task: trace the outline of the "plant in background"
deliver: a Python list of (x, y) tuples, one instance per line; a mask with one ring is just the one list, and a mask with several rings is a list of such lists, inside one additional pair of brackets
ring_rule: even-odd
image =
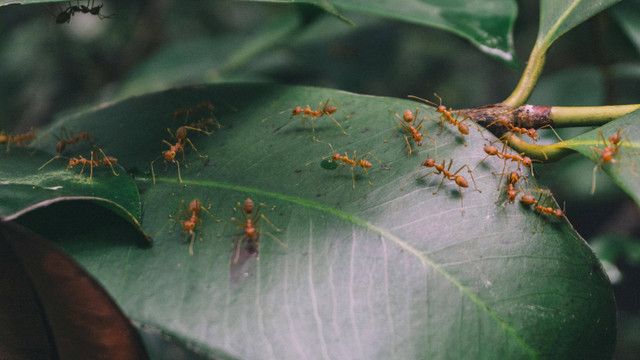
[[(444, 29), (462, 36), (484, 52), (508, 64), (516, 65), (511, 32), (518, 8), (512, 0), (464, 1), (444, 5), (436, 1), (387, 1), (333, 0), (310, 2), (341, 19), (320, 16), (322, 12), (299, 1), (277, 7), (243, 4), (257, 20), (271, 10), (273, 21), (264, 22), (249, 36), (220, 35), (169, 45), (151, 54), (124, 19), (135, 14), (130, 5), (58, 2), (62, 8), (44, 4), (56, 18), (36, 19), (50, 33), (89, 19), (113, 30), (94, 49), (114, 46), (109, 37), (128, 30), (128, 51), (118, 60), (132, 69), (107, 96), (110, 103), (59, 118), (38, 130), (27, 148), (10, 125), (0, 138), (7, 146), (0, 159), (0, 216), (55, 240), (71, 258), (12, 224), (3, 224), (0, 258), (8, 267), (2, 289), (5, 300), (0, 303), (3, 333), (22, 333), (28, 327), (42, 328), (40, 338), (25, 346), (20, 336), (0, 341), (0, 350), (17, 357), (28, 349), (71, 357), (61, 349), (87, 344), (87, 351), (113, 357), (143, 357), (137, 336), (110, 337), (115, 333), (132, 334), (118, 307), (130, 318), (153, 356), (156, 333), (207, 358), (611, 358), (616, 340), (616, 310), (611, 284), (598, 258), (565, 217), (573, 214), (557, 203), (539, 173), (550, 163), (577, 152), (593, 163), (583, 175), (590, 187), (602, 170), (637, 203), (640, 199), (640, 116), (635, 111), (640, 104), (579, 107), (526, 104), (540, 78), (549, 48), (559, 37), (618, 1), (541, 0), (538, 34), (520, 81), (509, 97), (492, 105), (454, 111), (445, 96), (418, 94), (409, 99), (366, 95), (334, 89), (264, 82), (264, 74), (284, 72), (292, 76), (300, 69), (286, 62), (285, 48), (312, 55), (323, 52), (316, 39), (330, 37), (340, 21), (370, 24), (369, 14)], [(198, 32), (199, 18), (211, 7), (231, 19), (233, 12), (216, 2), (198, 4), (205, 10), (159, 3), (143, 8), (140, 22), (181, 33)], [(598, 127), (553, 141), (536, 130), (583, 126)], [(201, 221), (201, 212), (215, 206), (215, 216), (239, 223), (234, 233), (224, 231), (229, 222)], [(73, 270), (65, 278), (46, 262), (48, 253)], [(59, 143), (72, 134), (92, 134), (90, 139), (59, 148)], [(90, 177), (67, 165), (74, 157), (90, 168)], [(376, 76), (363, 60), (357, 64), (360, 79)], [(83, 313), (92, 300), (76, 294), (99, 293), (94, 310)], [(239, 208), (239, 201), (250, 198), (262, 207)], [(330, 51), (350, 57), (350, 49), (336, 47)], [(99, 281), (72, 281), (90, 278), (74, 261)], [(31, 320), (15, 317), (20, 313), (35, 314)], [(329, 57), (322, 65), (340, 69)], [(42, 255), (29, 259), (30, 246)], [(115, 320), (106, 325), (96, 313)], [(398, 57), (418, 58), (400, 50)], [(93, 145), (103, 154), (94, 159)], [(196, 198), (198, 206), (185, 205)]]

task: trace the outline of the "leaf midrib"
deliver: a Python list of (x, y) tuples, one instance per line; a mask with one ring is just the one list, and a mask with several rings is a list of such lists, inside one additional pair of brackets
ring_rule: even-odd
[[(419, 259), (425, 269), (430, 267), (443, 276), (454, 285), (483, 311), (486, 313), (519, 343), (526, 352), (532, 357), (537, 357), (536, 352), (518, 335), (516, 331), (500, 318), (498, 314), (490, 310), (488, 306), (476, 295), (470, 289), (466, 288), (463, 284), (422, 252), (417, 249), (402, 239), (387, 230), (341, 210), (303, 198), (270, 191), (254, 187), (232, 184), (218, 181), (182, 179), (182, 183), (185, 184), (243, 192), (269, 197), (299, 205), (304, 207), (322, 211), (343, 219), (377, 233), (382, 236), (390, 240)], [(176, 178), (161, 177), (156, 176), (156, 183), (179, 183)], [(150, 182), (152, 179), (145, 177), (136, 177), (136, 181), (141, 182)]]

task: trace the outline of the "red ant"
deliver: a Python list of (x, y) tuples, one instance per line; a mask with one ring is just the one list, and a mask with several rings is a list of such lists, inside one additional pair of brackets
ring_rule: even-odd
[[(312, 132), (313, 136), (312, 140), (315, 141), (316, 140), (315, 133), (314, 120), (323, 116), (328, 115), (340, 128), (343, 132), (344, 135), (349, 135), (344, 129), (340, 123), (332, 116), (338, 109), (342, 110), (337, 102), (331, 98), (330, 96), (324, 104), (324, 105), (320, 102), (317, 110), (312, 110), (307, 104), (305, 109), (301, 106), (297, 106), (291, 109), (291, 114), (290, 118), (302, 114), (302, 123), (305, 128), (305, 118), (309, 117), (311, 121)], [(328, 105), (330, 100), (337, 106), (332, 106)], [(285, 110), (277, 114), (281, 114), (290, 110)], [(269, 117), (268, 117), (264, 119), (263, 118), (262, 122), (266, 121)], [(347, 116), (348, 119), (351, 116)]]
[[(434, 102), (412, 95), (410, 95), (407, 97), (420, 100), (436, 107), (436, 111), (441, 114), (440, 117), (441, 130), (444, 126), (445, 121), (450, 123), (451, 125), (456, 126), (460, 134), (465, 135), (469, 135), (469, 130), (468, 126), (463, 123), (467, 120), (472, 120), (472, 123), (475, 124), (479, 131), (482, 132), (478, 125), (470, 117), (463, 115), (463, 120), (458, 120), (462, 112), (461, 111), (457, 111), (455, 119), (452, 115), (453, 109), (449, 108), (448, 110), (442, 103), (442, 99), (437, 94), (433, 94), (439, 99), (439, 104), (435, 104)], [(467, 146), (466, 142), (464, 145)]]
[(609, 136), (609, 142), (608, 145), (601, 130), (598, 130), (599, 135), (598, 140), (598, 144), (601, 139), (605, 146), (603, 150), (599, 148), (591, 146), (590, 148), (592, 153), (598, 158), (593, 170), (593, 177), (591, 193), (594, 195), (596, 183), (596, 172), (598, 167), (604, 168), (603, 167), (605, 163), (616, 163), (615, 157), (619, 150), (622, 142), (622, 136), (624, 136), (627, 142), (630, 142), (623, 130), (619, 128), (617, 132)]
[(435, 142), (435, 140), (429, 136), (426, 130), (422, 124), (423, 119), (414, 127), (414, 123), (417, 119), (418, 108), (416, 106), (415, 115), (411, 111), (407, 109), (403, 114), (402, 119), (395, 111), (394, 114), (400, 121), (394, 130), (389, 138), (384, 142), (388, 142), (395, 133), (400, 126), (401, 126), (406, 133), (404, 136), (407, 146), (408, 150), (407, 157), (412, 153), (412, 149), (409, 143), (409, 138), (413, 139), (417, 146), (422, 146), (422, 140), (423, 136), (420, 131), (421, 129), (425, 130), (425, 134), (431, 141)]
[(507, 182), (507, 186), (500, 189), (500, 193), (496, 202), (498, 202), (502, 194), (502, 190), (506, 190), (507, 199), (500, 205), (503, 206), (506, 202), (513, 203), (515, 202), (517, 195), (521, 190), (515, 188), (515, 184), (520, 182), (521, 175), (517, 172), (513, 171), (508, 174)]
[(187, 119), (190, 114), (206, 109), (213, 110), (216, 108), (208, 101), (206, 101), (192, 108), (183, 110), (177, 110), (172, 112), (171, 114), (174, 118), (177, 117), (185, 115)]
[(449, 166), (445, 170), (446, 160), (442, 159), (442, 164), (438, 164), (434, 158), (428, 158), (420, 165), (430, 168), (435, 168), (435, 171), (432, 171), (416, 179), (421, 179), (431, 175), (429, 174), (444, 175), (437, 189), (432, 194), (437, 194), (445, 179), (455, 182), (458, 187), (458, 191), (460, 196), (462, 213), (465, 212), (463, 205), (463, 197), (461, 192), (461, 188), (467, 188), (469, 185), (467, 181), (463, 176), (458, 174), (462, 169), (466, 167), (468, 172), (470, 175), (474, 185), (475, 190), (481, 193), (481, 190), (477, 188), (471, 169), (467, 164), (461, 166), (458, 170), (453, 173), (449, 172), (453, 163), (453, 159), (450, 159)]
[[(98, 148), (96, 150), (92, 150), (90, 154), (90, 159), (87, 159), (82, 156), (74, 157), (70, 158), (66, 167), (66, 170), (78, 165), (82, 165), (82, 168), (78, 177), (80, 178), (86, 166), (90, 166), (90, 176), (89, 181), (92, 181), (93, 168), (102, 165), (109, 165), (115, 177), (120, 175), (114, 171), (113, 165), (117, 164), (118, 160), (117, 158), (111, 156), (107, 156), (102, 149)], [(51, 159), (41, 166), (38, 170), (40, 170), (50, 163), (52, 161), (62, 157), (58, 155)], [(102, 154), (102, 157), (99, 155)]]
[(500, 159), (505, 159), (501, 178), (499, 182), (502, 183), (502, 176), (504, 176), (504, 169), (505, 171), (507, 161), (518, 162), (518, 169), (520, 169), (520, 164), (527, 168), (531, 169), (531, 173), (533, 176), (533, 171), (532, 164), (533, 160), (527, 156), (523, 156), (525, 153), (517, 154), (508, 154), (506, 150), (507, 145), (505, 141), (502, 152), (496, 147), (492, 145), (486, 145), (483, 149), (487, 155), (473, 168), (475, 169), (490, 156), (495, 156)]
[(56, 149), (57, 153), (60, 154), (64, 151), (67, 145), (72, 145), (82, 140), (87, 141), (93, 141), (92, 137), (86, 132), (82, 132), (75, 136), (71, 133), (67, 133), (66, 129), (62, 127), (62, 137), (55, 136), (59, 139)]
[(499, 117), (498, 119), (488, 125), (487, 128), (491, 127), (494, 123), (499, 123), (510, 131), (514, 133), (525, 134), (531, 138), (534, 143), (538, 140), (538, 136), (536, 129), (532, 128), (529, 129), (525, 128), (517, 127), (512, 124), (508, 121)]
[[(182, 183), (182, 180), (180, 172), (180, 166), (179, 161), (175, 159), (175, 158), (178, 153), (182, 153), (183, 160), (186, 160), (184, 152), (184, 145), (183, 141), (188, 142), (194, 150), (198, 153), (199, 157), (206, 157), (201, 155), (187, 136), (187, 129), (190, 127), (182, 126), (176, 130), (175, 135), (168, 128), (167, 130), (171, 136), (176, 138), (178, 140), (174, 145), (165, 140), (162, 140), (163, 143), (168, 145), (171, 147), (167, 150), (162, 151), (162, 155), (151, 162), (151, 167), (153, 182), (155, 185), (155, 174), (153, 165), (158, 159), (163, 158), (166, 167), (167, 162), (171, 162), (176, 164), (177, 168), (179, 181)], [(184, 167), (187, 167), (186, 163)]]
[[(555, 216), (558, 220), (562, 220), (566, 215), (565, 210), (563, 205), (563, 209), (555, 208), (546, 205), (552, 200), (548, 193), (544, 200), (542, 200), (542, 196), (545, 192), (540, 189), (540, 194), (537, 200), (532, 194), (526, 194), (521, 197), (520, 202), (525, 205), (528, 206), (534, 205), (534, 209), (540, 216), (544, 214), (547, 215), (551, 215)], [(543, 225), (544, 230), (544, 225), (548, 221), (548, 217)]]
[[(354, 150), (353, 157), (349, 159), (347, 152), (343, 155), (341, 155), (335, 151), (330, 143), (325, 143), (329, 145), (333, 153), (332, 155), (326, 156), (321, 159), (325, 159), (330, 158), (332, 162), (342, 161), (338, 165), (339, 169), (337, 170), (340, 171), (343, 166), (350, 166), (351, 174), (352, 176), (353, 190), (355, 190), (355, 183), (354, 168), (360, 166), (365, 172), (366, 176), (368, 176), (367, 169), (372, 167), (372, 163), (365, 159), (365, 157), (370, 156), (374, 158), (384, 169), (390, 169), (382, 164), (378, 158), (370, 152), (368, 152), (363, 156), (360, 159), (356, 160), (356, 150)], [(370, 180), (368, 185), (373, 186), (372, 182)], [(306, 165), (310, 165), (313, 161), (306, 163)]]
[(7, 143), (7, 152), (9, 152), (11, 143), (12, 144), (20, 146), (26, 145), (35, 139), (35, 133), (32, 127), (28, 132), (21, 134), (14, 135), (2, 132), (0, 132), (0, 144)]
[(193, 247), (195, 235), (194, 229), (195, 229), (197, 225), (200, 225), (199, 231), (202, 231), (201, 226), (202, 228), (201, 210), (204, 210), (210, 217), (214, 217), (201, 203), (198, 199), (195, 199), (190, 202), (188, 209), (183, 199), (178, 206), (178, 210), (182, 205), (184, 208), (184, 210), (180, 209), (180, 214), (186, 219), (179, 220), (180, 225), (185, 236), (185, 243), (187, 240), (189, 235), (191, 235), (191, 239), (190, 243), (189, 250), (190, 255), (193, 255)]
[[(260, 203), (256, 210), (253, 201), (248, 197), (241, 208), (241, 213), (244, 221), (231, 217), (226, 224), (222, 234), (226, 231), (228, 224), (233, 221), (237, 223), (238, 225), (233, 237), (235, 238), (238, 231), (241, 230), (245, 233), (239, 238), (236, 247), (236, 253), (233, 262), (235, 265), (238, 261), (243, 240), (246, 239), (248, 251), (253, 255), (258, 253), (259, 247), (259, 240), (261, 232), (261, 225), (258, 225), (259, 220), (262, 219), (266, 222), (278, 232), (282, 231), (267, 219), (264, 215), (259, 213), (261, 208), (266, 204)], [(265, 232), (277, 241), (282, 246), (286, 248), (288, 245), (283, 243), (272, 234)], [(238, 202), (237, 206), (239, 207), (242, 205)]]

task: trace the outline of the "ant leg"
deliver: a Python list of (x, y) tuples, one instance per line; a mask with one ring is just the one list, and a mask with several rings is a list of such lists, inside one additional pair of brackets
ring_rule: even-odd
[(238, 239), (237, 246), (233, 262), (233, 264), (237, 264), (237, 263), (239, 259), (240, 252), (242, 244), (242, 240), (247, 236), (243, 236)]
[(111, 162), (107, 156), (106, 155), (101, 148), (98, 148), (98, 149), (102, 155), (104, 160), (106, 160), (106, 161), (111, 168), (113, 173), (115, 176), (119, 176), (119, 174), (115, 172), (115, 171)]
[[(437, 194), (444, 181), (446, 177), (443, 173), (443, 177), (437, 189), (433, 193), (433, 195)], [(439, 174), (438, 172), (434, 171), (431, 173)]]
[(340, 123), (330, 114), (327, 113), (327, 114), (336, 124), (337, 125), (338, 125), (343, 132), (344, 135), (349, 135), (344, 129)]
[(37, 169), (40, 170), (50, 163), (51, 162), (56, 159), (61, 158), (61, 156), (55, 156), (49, 160), (40, 167)]
[(175, 163), (176, 162), (178, 174), (180, 184), (181, 183), (183, 182), (183, 181), (181, 177), (180, 170), (180, 166), (178, 161), (176, 159)]
[[(196, 151), (196, 152), (200, 158), (205, 158), (209, 156), (205, 156), (201, 155), (197, 149), (193, 144), (189, 138), (185, 138), (189, 144), (190, 144), (194, 151)], [(183, 160), (184, 158), (184, 150), (183, 152)]]
[(152, 175), (152, 179), (153, 179), (152, 181), (155, 186), (156, 181), (155, 183), (155, 174), (153, 164), (158, 158), (157, 158), (150, 163), (150, 164)]
[(195, 237), (195, 233), (192, 231), (190, 244), (189, 247), (189, 254), (192, 255), (194, 254), (193, 250), (193, 246)]

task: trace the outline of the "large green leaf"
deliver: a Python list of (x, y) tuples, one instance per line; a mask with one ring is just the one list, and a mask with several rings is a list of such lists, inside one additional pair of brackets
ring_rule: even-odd
[(483, 51), (506, 62), (513, 64), (517, 62), (514, 55), (512, 35), (512, 29), (517, 13), (517, 4), (511, 0), (459, 0), (453, 1), (431, 0), (398, 0), (393, 2), (382, 0), (295, 0), (290, 1), (280, 0), (250, 0), (265, 2), (308, 3), (316, 5), (335, 15), (340, 15), (339, 10), (367, 13), (447, 30), (467, 39)]
[(636, 50), (640, 52), (640, 6), (639, 2), (627, 1), (621, 3), (611, 9), (611, 13), (616, 19), (619, 25), (626, 34), (631, 42), (635, 46)]
[[(141, 192), (143, 207), (142, 225), (156, 239), (152, 248), (113, 246), (97, 229), (92, 235), (93, 241), (64, 241), (63, 246), (98, 278), (132, 319), (200, 350), (220, 357), (263, 358), (447, 358), (473, 355), (478, 358), (610, 357), (615, 341), (615, 309), (610, 284), (593, 252), (565, 220), (540, 218), (533, 210), (514, 204), (496, 205), (499, 174), (504, 162), (490, 158), (472, 172), (482, 194), (470, 188), (462, 190), (465, 211), (463, 215), (456, 185), (447, 180), (434, 196), (441, 178), (435, 175), (416, 181), (421, 162), (436, 153), (430, 140), (407, 157), (406, 143), (399, 132), (386, 143), (398, 120), (390, 111), (399, 112), (417, 107), (416, 102), (354, 94), (318, 88), (234, 84), (180, 89), (134, 98), (80, 116), (64, 119), (55, 126), (90, 129), (108, 154), (113, 154), (134, 175)], [(316, 105), (330, 96), (342, 106), (334, 115), (348, 133), (347, 137), (327, 116), (314, 120), (316, 136), (344, 154), (371, 152), (391, 169), (386, 170), (374, 161), (368, 177), (356, 167), (354, 191), (349, 169), (326, 171), (320, 158), (332, 153), (328, 145), (311, 141), (311, 131), (289, 115), (295, 105)], [(179, 182), (175, 164), (155, 161), (156, 185), (151, 185), (150, 163), (169, 147), (161, 139), (173, 142), (166, 129), (175, 129), (186, 121), (170, 116), (173, 111), (197, 105), (209, 100), (222, 127), (210, 136), (190, 131), (190, 139), (205, 159), (187, 145), (185, 162), (179, 157), (183, 182)], [(274, 231), (263, 219), (259, 258), (253, 258), (248, 247), (241, 247), (239, 262), (234, 265), (234, 221), (224, 234), (225, 223), (214, 220), (240, 216), (235, 205), (247, 198), (269, 204), (260, 210), (281, 232)], [(427, 130), (436, 140), (438, 159), (454, 158), (453, 171), (465, 163), (474, 168), (483, 157), (485, 140), (473, 125), (466, 141), (447, 123), (438, 137), (439, 124), (425, 119)], [(214, 216), (203, 214), (192, 256), (177, 223), (168, 217), (181, 215), (175, 211), (181, 201), (189, 202), (198, 197)], [(419, 115), (437, 119), (434, 109), (420, 105)], [(212, 114), (192, 114), (187, 123)], [(282, 247), (267, 231), (288, 245)], [(49, 139), (38, 144), (50, 149)]]
[[(567, 146), (579, 152), (596, 163), (595, 172), (604, 170), (614, 181), (617, 185), (633, 198), (636, 202), (640, 204), (640, 162), (640, 126), (637, 125), (640, 121), (640, 111), (636, 111), (609, 123), (599, 128), (583, 134), (565, 142)], [(601, 151), (595, 150), (595, 148), (602, 150), (608, 145), (611, 145), (608, 137), (619, 131), (622, 136), (617, 152), (614, 156), (614, 162), (610, 163), (605, 163), (601, 161)]]
[(558, 38), (566, 32), (583, 22), (592, 16), (621, 0), (605, 0), (601, 1), (585, 0), (542, 0), (541, 3), (540, 25), (537, 42), (540, 47), (547, 48)]

